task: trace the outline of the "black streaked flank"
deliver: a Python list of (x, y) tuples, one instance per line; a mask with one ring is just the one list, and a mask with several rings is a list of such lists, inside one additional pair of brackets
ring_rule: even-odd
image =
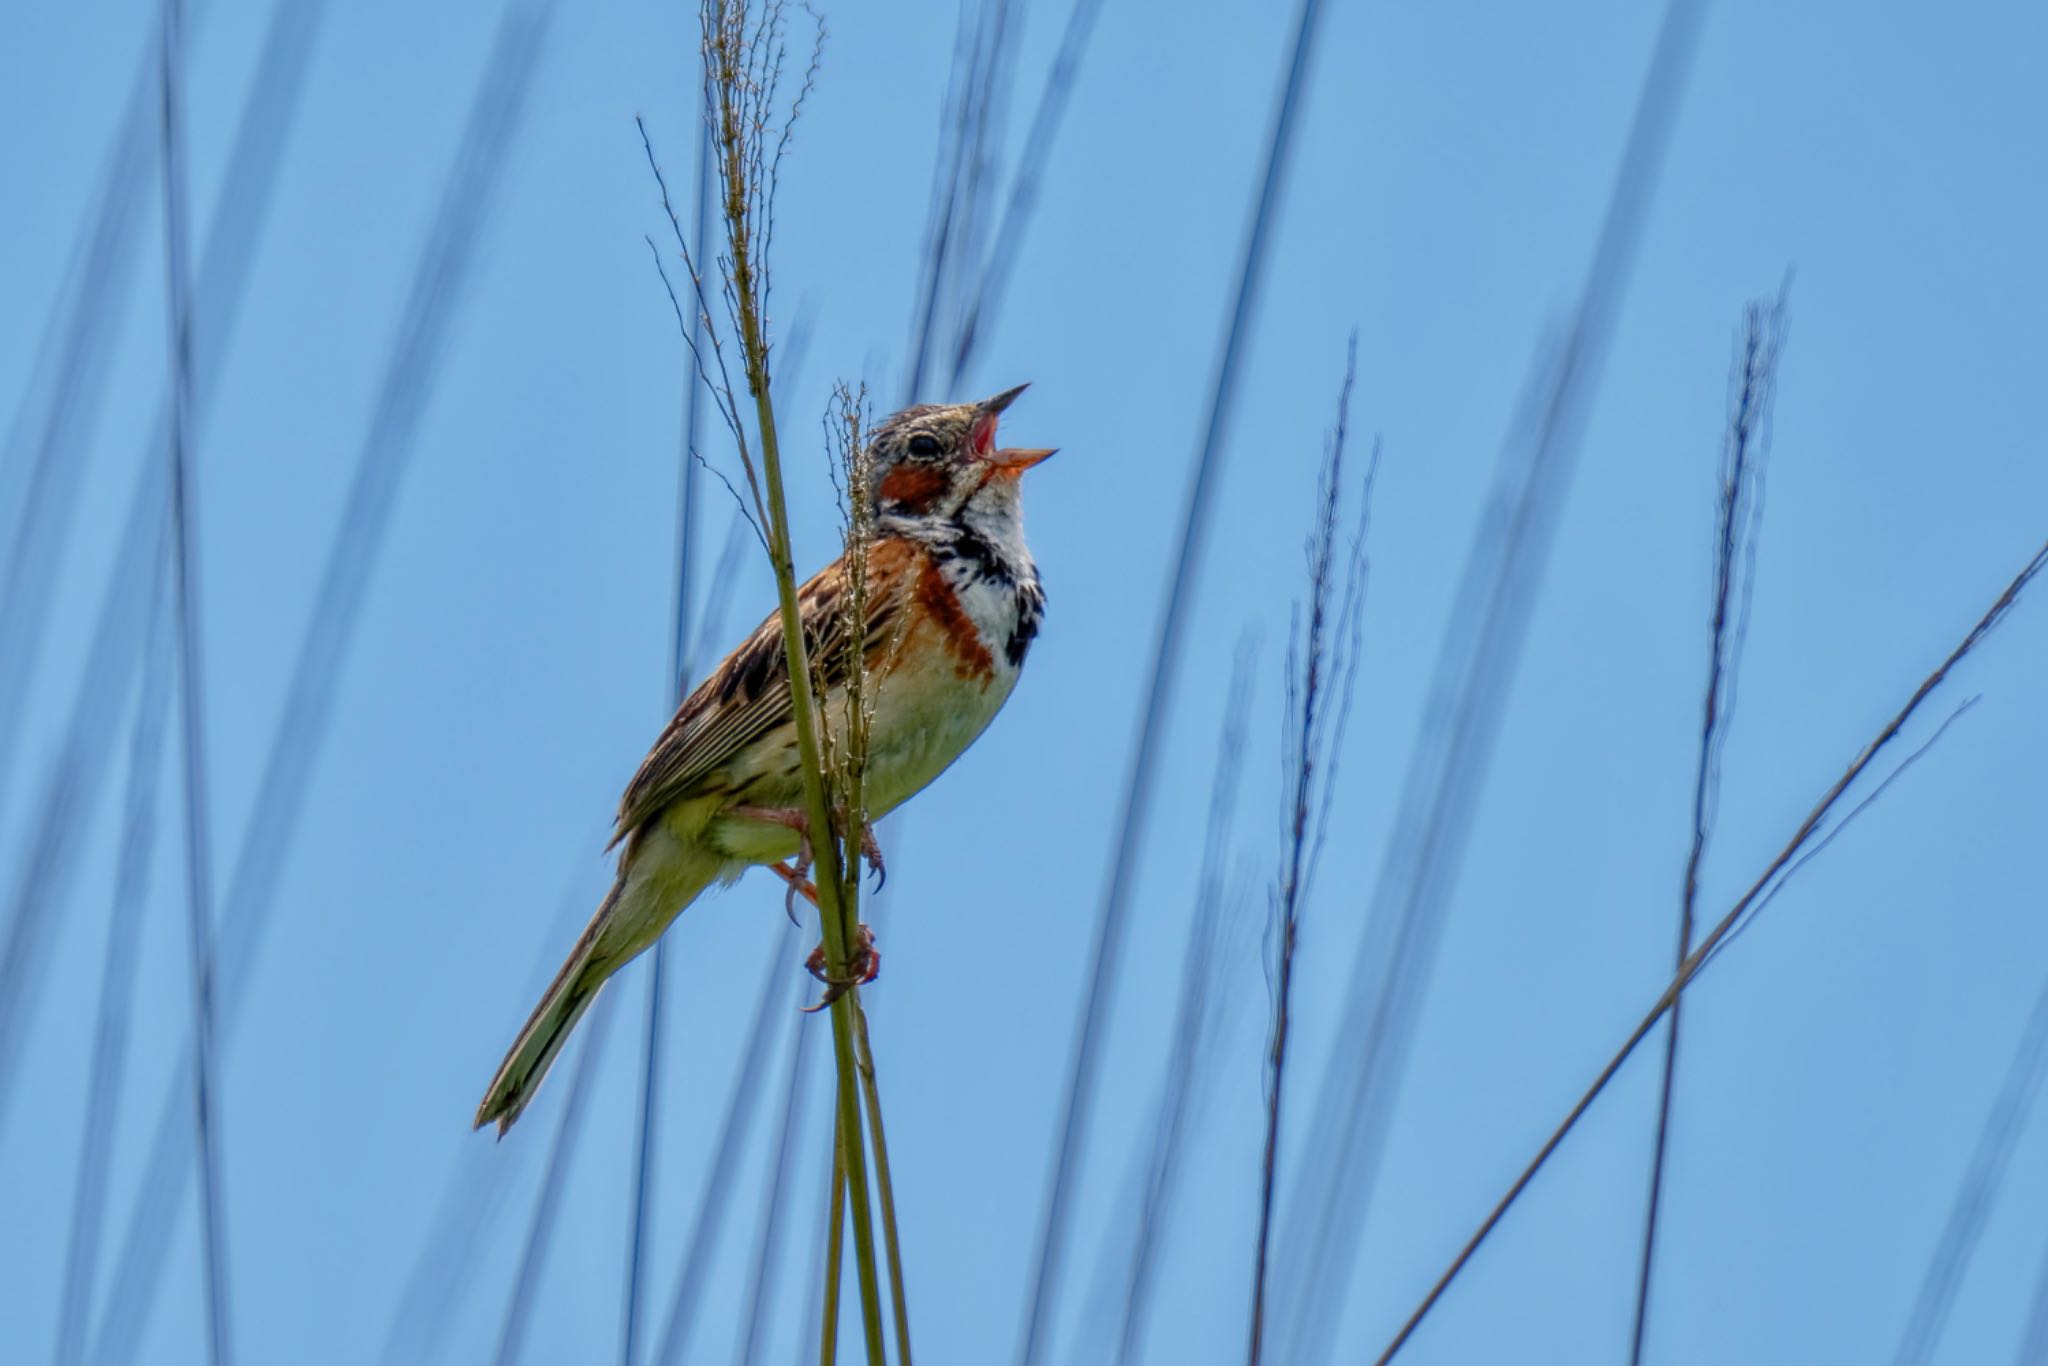
[(1030, 644), (1037, 634), (1042, 618), (1046, 598), (1034, 569), (1028, 581), (1018, 586), (1017, 593), (1018, 618), (1005, 647), (1006, 658), (1013, 667), (1021, 667)]

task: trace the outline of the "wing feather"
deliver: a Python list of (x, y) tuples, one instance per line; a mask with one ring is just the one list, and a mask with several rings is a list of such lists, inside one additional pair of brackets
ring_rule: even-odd
[[(684, 700), (628, 785), (621, 802), (612, 841), (614, 845), (675, 800), (691, 794), (752, 743), (792, 720), (792, 711), (779, 612), (768, 617)], [(842, 562), (835, 562), (801, 586), (798, 593), (807, 653), (828, 688), (844, 682), (848, 676), (849, 638), (844, 607), (845, 579)], [(895, 636), (908, 595), (901, 589), (913, 580), (910, 563), (923, 552), (908, 542), (892, 539), (877, 542), (871, 551), (865, 653), (871, 664)]]

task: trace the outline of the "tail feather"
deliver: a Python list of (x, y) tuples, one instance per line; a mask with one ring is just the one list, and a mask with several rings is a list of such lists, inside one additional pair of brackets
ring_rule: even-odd
[(493, 1078), (475, 1116), (474, 1128), (496, 1121), (501, 1138), (525, 1110), (578, 1021), (587, 1010), (617, 964), (600, 960), (596, 953), (600, 934), (605, 928), (623, 887), (623, 880), (612, 889), (536, 1006)]
[[(729, 856), (701, 839), (702, 818), (681, 837), (677, 833), (678, 818), (673, 809), (660, 821), (643, 826), (630, 837), (616, 880), (520, 1033), (492, 1081), (474, 1119), (477, 1129), (496, 1120), (501, 1138), (525, 1109), (571, 1032), (609, 977), (653, 943), (683, 909), (732, 864)], [(698, 817), (714, 809), (707, 802)]]

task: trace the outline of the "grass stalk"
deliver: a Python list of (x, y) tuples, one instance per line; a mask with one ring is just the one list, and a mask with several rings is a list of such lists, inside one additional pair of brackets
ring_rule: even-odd
[[(1719, 780), (1719, 759), (1732, 709), (1744, 614), (1737, 584), (1743, 562), (1753, 563), (1765, 430), (1782, 338), (1783, 296), (1774, 307), (1754, 303), (1746, 310), (1728, 426), (1723, 442), (1719, 480), (1708, 668), (1691, 799), (1690, 842), (1682, 878), (1674, 972), (1682, 966), (1693, 945), (1701, 870), (1713, 827)], [(1681, 1000), (1673, 1002), (1662, 1061), (1650, 1183), (1639, 1262), (1630, 1351), (1631, 1366), (1642, 1366), (1659, 1225), (1683, 1015)]]
[[(859, 863), (854, 833), (866, 827), (865, 774), (875, 699), (866, 689), (866, 628), (870, 605), (869, 554), (876, 532), (871, 490), (872, 470), (866, 442), (867, 409), (865, 385), (855, 388), (842, 383), (836, 389), (826, 428), (846, 506), (844, 536), (847, 591), (843, 613), (854, 660), (847, 674), (843, 702), (845, 721), (844, 753), (831, 756), (848, 819), (841, 904), (849, 925), (859, 924)], [(865, 1007), (856, 996), (852, 1001), (856, 1065), (874, 1153), (877, 1194), (899, 1360), (905, 1366), (911, 1362), (907, 1299), (883, 1119)]]
[[(1283, 813), (1284, 864), (1272, 896), (1272, 918), (1277, 946), (1270, 1025), (1265, 1123), (1247, 1360), (1253, 1366), (1263, 1359), (1269, 1270), (1296, 955), (1302, 914), (1326, 832), (1337, 753), (1356, 678), (1364, 573), (1363, 544), (1378, 449), (1368, 467), (1358, 529), (1342, 558), (1337, 518), (1342, 504), (1349, 403), (1356, 377), (1357, 338), (1351, 335), (1337, 413), (1317, 481), (1315, 515), (1306, 545), (1309, 594), (1305, 623), (1298, 620), (1288, 650), (1285, 758), (1289, 798)], [(1346, 570), (1339, 596), (1339, 566)]]
[[(776, 171), (809, 85), (809, 75), (773, 135), (775, 90), (784, 64), (782, 5), (772, 0), (756, 11), (745, 0), (705, 0), (702, 15), (706, 85), (720, 185), (719, 210), (725, 237), (725, 295), (742, 355), (745, 384), (753, 403), (765, 538), (775, 582), (800, 767), (808, 843), (819, 865), (816, 883), (827, 970), (836, 981), (848, 977), (855, 926), (846, 898), (846, 868), (858, 869), (859, 808), (849, 806), (846, 859), (835, 836), (812, 673), (798, 597), (779, 439), (770, 385), (770, 355), (765, 320)], [(852, 1210), (856, 1268), (869, 1361), (875, 1366), (884, 1361), (880, 1297), (853, 1039), (858, 991), (846, 990), (830, 1003), (837, 1099), (847, 1194)], [(741, 457), (751, 480), (756, 470), (741, 436)], [(851, 672), (858, 673), (861, 652), (855, 642)], [(737, 395), (728, 395), (728, 412), (737, 407)]]
[[(745, 237), (735, 230), (731, 258), (748, 386), (753, 393), (768, 521), (767, 533), (791, 688), (810, 846), (822, 863), (816, 882), (828, 971), (836, 979), (850, 972), (852, 929), (846, 912), (841, 852), (832, 826), (823, 770), (816, 701), (809, 686), (810, 670), (790, 546), (788, 517), (774, 413), (767, 389), (766, 344), (761, 317), (752, 300), (753, 280)], [(856, 1263), (865, 1319), (870, 1319), (870, 1359), (883, 1361), (880, 1338), (879, 1291), (867, 1192), (867, 1172), (861, 1142), (852, 1036), (856, 993), (849, 989), (830, 1005), (841, 1125), (846, 1128), (846, 1179), (853, 1208)], [(729, 225), (738, 209), (736, 194), (729, 189), (725, 204)], [(728, 176), (739, 175), (737, 150), (728, 151)]]
[(2002, 621), (2024, 591), (2048, 566), (2048, 542), (2044, 542), (1959, 642), (1848, 765), (1758, 877), (1693, 950), (1626, 1039), (1485, 1218), (1376, 1359), (1376, 1366), (1390, 1362), (1602, 1091), (1717, 951), (1746, 921), (1746, 915), (1768, 903), (1789, 874), (1843, 828), (1839, 823), (1816, 841), (1822, 826), (1848, 791), (1893, 742), (1925, 701)]
[(844, 1135), (840, 1121), (835, 1117), (832, 1166), (828, 1202), (827, 1242), (824, 1266), (823, 1306), (819, 1335), (821, 1366), (834, 1366), (837, 1360), (837, 1342), (844, 1243), (845, 1209), (847, 1188)]
[(904, 1366), (910, 1366), (912, 1359), (907, 1298), (883, 1118), (865, 1012), (855, 1008), (857, 1063), (875, 1159), (876, 1181), (899, 1362)]

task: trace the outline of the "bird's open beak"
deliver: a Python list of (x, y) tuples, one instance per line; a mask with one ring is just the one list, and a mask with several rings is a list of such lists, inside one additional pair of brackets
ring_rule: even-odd
[(1056, 448), (1038, 449), (1003, 449), (992, 452), (988, 459), (997, 471), (1013, 477), (1038, 464), (1056, 453)]
[(997, 419), (1029, 385), (1023, 384), (998, 394), (977, 405), (979, 413), (971, 438), (974, 451), (1001, 473), (1014, 477), (1056, 453), (1053, 449), (993, 449)]
[(1003, 392), (982, 402), (978, 407), (986, 415), (1000, 415), (1030, 386), (1026, 383)]

